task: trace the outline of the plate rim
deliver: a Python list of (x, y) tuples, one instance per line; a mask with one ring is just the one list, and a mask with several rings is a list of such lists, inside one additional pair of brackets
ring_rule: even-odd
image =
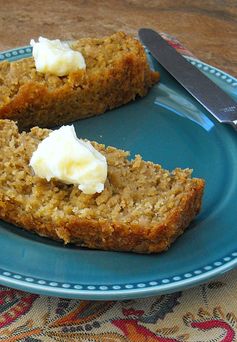
[[(184, 274), (183, 280), (173, 280), (173, 282), (161, 285), (158, 284), (158, 281), (149, 281), (153, 285), (139, 287), (142, 283), (137, 283), (138, 286), (128, 289), (118, 289), (122, 285), (115, 285), (116, 289), (109, 290), (101, 289), (109, 286), (103, 285), (77, 285), (67, 284), (63, 283), (59, 288), (55, 284), (50, 286), (51, 281), (44, 281), (46, 285), (37, 283), (37, 280), (30, 277), (24, 277), (26, 280), (20, 280), (14, 277), (19, 277), (19, 274), (13, 274), (10, 272), (4, 271), (0, 276), (0, 282), (2, 285), (9, 286), (16, 289), (38, 294), (57, 297), (74, 299), (95, 300), (119, 300), (136, 299), (182, 291), (204, 283), (217, 277), (237, 267), (237, 251), (227, 255), (222, 258), (222, 261), (216, 261), (211, 265), (207, 265), (203, 266), (204, 272), (199, 269), (202, 274), (192, 276), (184, 277), (192, 272)], [(89, 289), (87, 287), (102, 287), (97, 290)], [(82, 289), (72, 288), (75, 286), (80, 286)], [(181, 276), (174, 276), (173, 279)], [(219, 266), (214, 266), (217, 262)], [(66, 288), (62, 286), (67, 285)], [(3, 275), (4, 273), (9, 275)], [(84, 286), (87, 289), (83, 289)]]
[[(49, 280), (38, 279), (28, 276), (26, 276), (4, 270), (0, 268), (0, 282), (2, 285), (9, 286), (16, 289), (40, 294), (75, 299), (104, 300), (119, 300), (135, 298), (141, 298), (175, 292), (190, 288), (201, 284), (223, 274), (228, 271), (237, 267), (237, 250), (227, 255), (223, 256), (220, 260), (213, 261), (211, 265), (205, 265), (201, 268), (197, 270), (192, 270), (193, 274), (187, 273), (160, 280), (152, 280), (133, 284), (101, 285), (90, 285), (54, 282)], [(230, 86), (237, 89), (237, 78), (223, 71), (196, 58), (183, 55), (189, 62), (199, 69), (209, 73), (218, 78), (219, 77)], [(0, 62), (5, 60), (12, 59), (17, 60), (31, 56), (31, 47), (29, 46), (15, 48), (0, 52)], [(148, 49), (145, 50), (149, 53)]]

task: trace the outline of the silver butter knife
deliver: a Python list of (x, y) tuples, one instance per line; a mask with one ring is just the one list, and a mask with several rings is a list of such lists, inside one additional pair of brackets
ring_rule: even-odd
[(153, 56), (177, 81), (198, 101), (220, 122), (230, 124), (237, 130), (237, 103), (200, 71), (190, 63), (172, 47), (154, 30), (146, 28), (141, 28), (138, 33), (141, 41), (150, 51)]

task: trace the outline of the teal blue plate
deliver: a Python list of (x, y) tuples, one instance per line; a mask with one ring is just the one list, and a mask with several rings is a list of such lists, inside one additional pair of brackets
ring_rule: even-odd
[[(137, 298), (173, 292), (188, 288), (207, 281), (235, 267), (237, 262), (237, 134), (232, 128), (218, 123), (180, 86), (152, 58), (148, 52), (148, 57), (152, 66), (161, 72), (161, 82), (152, 88), (148, 96), (100, 116), (76, 122), (75, 126), (79, 136), (131, 151), (132, 156), (139, 153), (147, 160), (162, 164), (164, 168), (172, 169), (177, 167), (194, 169), (194, 176), (206, 179), (206, 188), (201, 213), (182, 236), (175, 242), (167, 252), (157, 255), (140, 255), (129, 253), (108, 252), (83, 249), (72, 246), (67, 246), (32, 234), (4, 222), (0, 222), (0, 283), (15, 288), (40, 294), (71, 298), (104, 300)], [(194, 59), (189, 60), (235, 99), (237, 99), (237, 80), (222, 71)], [(29, 46), (0, 53), (0, 60), (8, 59), (13, 60), (22, 58), (32, 54)]]

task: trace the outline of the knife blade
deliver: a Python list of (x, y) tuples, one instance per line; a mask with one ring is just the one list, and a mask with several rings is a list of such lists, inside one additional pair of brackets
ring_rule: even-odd
[(213, 82), (194, 66), (189, 62), (163, 39), (156, 31), (146, 28), (141, 28), (138, 33), (141, 42), (148, 48), (155, 59), (198, 101), (198, 102), (202, 104), (204, 108), (210, 112), (219, 122), (229, 124), (233, 126), (237, 131), (237, 103)]

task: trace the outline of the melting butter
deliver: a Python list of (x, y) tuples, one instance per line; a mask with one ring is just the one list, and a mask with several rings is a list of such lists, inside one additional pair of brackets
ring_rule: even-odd
[(50, 40), (46, 38), (40, 37), (38, 43), (33, 40), (30, 41), (30, 45), (32, 46), (32, 54), (35, 61), (36, 71), (43, 73), (49, 73), (58, 76), (65, 76), (72, 72), (82, 69), (86, 69), (86, 64), (83, 55), (78, 51), (73, 50), (67, 42), (62, 42), (58, 39), (54, 40)]
[(107, 162), (105, 157), (91, 145), (91, 143), (77, 138), (73, 125), (67, 125), (51, 132), (38, 146), (37, 150), (33, 154), (30, 161), (30, 165), (33, 169), (35, 174), (36, 175), (49, 181), (53, 178), (65, 183), (77, 185), (80, 190), (86, 194), (100, 193), (104, 190), (104, 186), (107, 176)]

